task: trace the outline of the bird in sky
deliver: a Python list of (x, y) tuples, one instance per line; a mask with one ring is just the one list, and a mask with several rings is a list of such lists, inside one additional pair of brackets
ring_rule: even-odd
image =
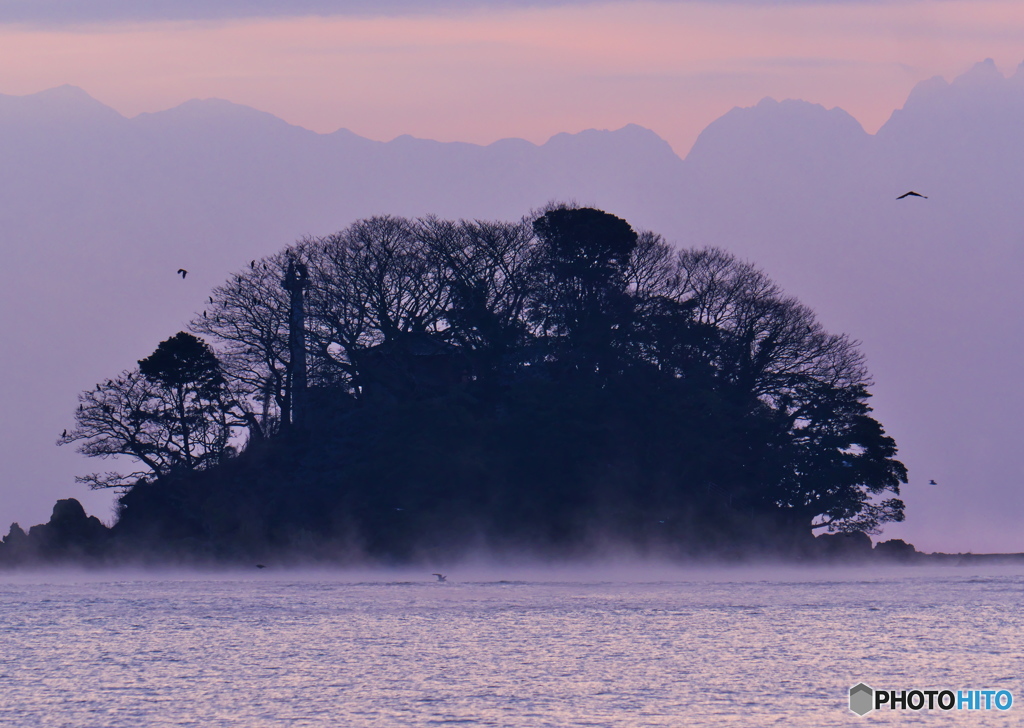
[(433, 573), (432, 575), (436, 577), (438, 582), (445, 582), (447, 577), (445, 575), (438, 573)]
[(900, 200), (909, 197), (919, 197), (923, 199), (928, 199), (927, 196), (919, 194), (914, 191), (909, 191), (899, 196), (895, 199)]
[(189, 272), (185, 269), (181, 268), (177, 270), (177, 274), (181, 276), (183, 280), (185, 279), (188, 273)]
[(265, 565), (261, 564), (256, 564), (256, 568), (259, 569), (265, 569), (266, 567)]
[(929, 480), (929, 485), (937, 485), (937, 483), (934, 479), (930, 479), (932, 480)]

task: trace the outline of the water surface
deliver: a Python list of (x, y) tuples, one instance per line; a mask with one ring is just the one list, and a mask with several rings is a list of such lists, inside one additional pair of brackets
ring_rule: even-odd
[[(428, 573), (295, 573), (270, 569), (251, 573), (0, 575), (0, 724), (20, 727), (259, 726), (733, 726), (816, 726), (887, 724), (1024, 725), (1022, 570), (897, 568), (824, 572), (749, 570), (694, 572), (635, 568), (544, 571), (475, 567), (437, 584)], [(1018, 703), (1008, 712), (877, 711), (863, 719), (847, 711), (848, 688), (861, 681), (878, 688), (1010, 689)]]

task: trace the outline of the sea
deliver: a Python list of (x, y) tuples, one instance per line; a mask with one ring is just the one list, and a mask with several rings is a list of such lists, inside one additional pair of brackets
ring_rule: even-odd
[[(328, 726), (390, 728), (406, 726), (612, 727), (681, 726), (1023, 726), (1024, 710), (1024, 568), (888, 566), (820, 570), (757, 566), (689, 569), (641, 562), (554, 567), (475, 564), (438, 569), (370, 570), (303, 570), (293, 567), (235, 570), (0, 573), (0, 725), (23, 728)], [(1010, 707), (933, 709), (878, 708), (862, 716), (850, 711), (850, 688), (862, 682), (874, 691), (1006, 691), (1014, 701)]]

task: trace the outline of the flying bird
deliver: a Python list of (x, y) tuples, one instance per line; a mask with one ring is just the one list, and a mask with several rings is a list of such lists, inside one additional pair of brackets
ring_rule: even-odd
[(919, 194), (914, 191), (909, 191), (899, 196), (895, 199), (900, 200), (909, 197), (919, 197), (924, 199), (928, 199), (927, 196)]
[(932, 478), (929, 482), (929, 485), (937, 485), (937, 482), (933, 479)]
[(177, 274), (181, 276), (183, 280), (186, 278), (188, 271), (185, 269), (181, 268), (177, 270)]
[(437, 577), (437, 581), (440, 582), (445, 582), (446, 580), (446, 575), (445, 575), (438, 573), (433, 573), (432, 575)]
[(256, 564), (256, 568), (259, 569), (265, 569), (266, 567), (265, 565), (261, 564)]

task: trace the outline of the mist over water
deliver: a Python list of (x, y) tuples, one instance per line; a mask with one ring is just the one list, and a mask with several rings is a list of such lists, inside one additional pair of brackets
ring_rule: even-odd
[(291, 571), (275, 569), (207, 572), (157, 571), (12, 573), (0, 576), (0, 631), (6, 638), (0, 657), (0, 724), (24, 726), (420, 726), (443, 725), (540, 726), (833, 726), (867, 721), (894, 724), (1019, 725), (1021, 709), (941, 714), (879, 711), (860, 719), (847, 710), (847, 690), (861, 680), (879, 689), (1005, 688), (1023, 699), (1020, 600), (1024, 579), (1021, 567), (884, 567), (819, 570), (754, 567), (687, 569), (622, 561), (610, 566), (549, 568), (479, 563), (446, 570), (448, 582), (437, 582), (430, 570)]

